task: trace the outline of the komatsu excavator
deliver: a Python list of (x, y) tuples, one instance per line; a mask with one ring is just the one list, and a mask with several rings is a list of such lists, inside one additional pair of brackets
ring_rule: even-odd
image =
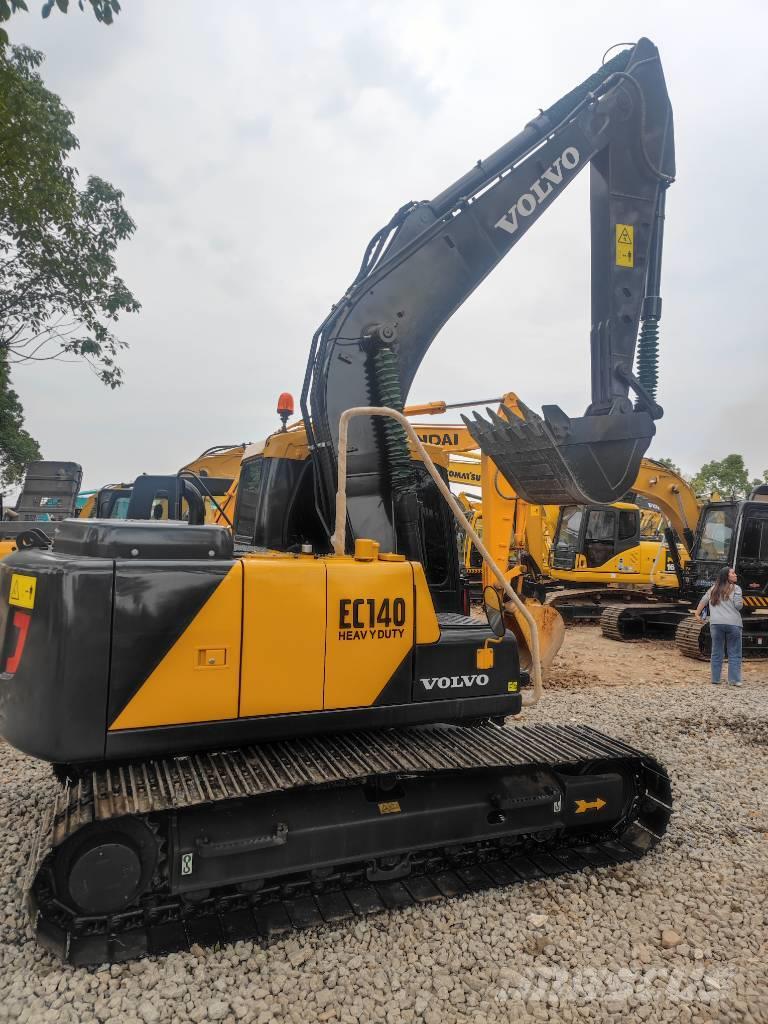
[[(251, 531), (241, 537), (222, 527), (165, 522), (73, 520), (62, 523), (53, 543), (13, 554), (0, 565), (0, 734), (16, 747), (57, 767), (49, 814), (43, 816), (25, 879), (27, 902), (38, 939), (75, 964), (114, 961), (188, 946), (256, 937), (479, 889), (638, 858), (659, 843), (671, 813), (670, 779), (656, 759), (584, 726), (503, 727), (499, 722), (542, 696), (536, 624), (531, 617), (531, 679), (520, 669), (517, 642), (504, 626), (501, 596), (527, 614), (484, 542), (472, 529), (409, 421), (399, 412), (419, 364), (440, 327), (585, 166), (592, 166), (592, 401), (584, 417), (571, 419), (552, 405), (539, 416), (475, 418), (469, 429), (527, 502), (613, 501), (631, 485), (659, 414), (648, 373), (660, 310), (659, 287), (664, 196), (674, 174), (672, 117), (657, 49), (642, 38), (529, 123), (519, 135), (430, 202), (408, 204), (371, 240), (358, 275), (312, 339), (301, 407), (311, 458), (293, 460), (291, 431), (284, 432), (284, 456), (263, 461)], [(486, 590), (488, 625), (461, 616), (453, 514), (468, 531), (497, 582)], [(638, 380), (632, 369), (641, 315), (644, 321)]]

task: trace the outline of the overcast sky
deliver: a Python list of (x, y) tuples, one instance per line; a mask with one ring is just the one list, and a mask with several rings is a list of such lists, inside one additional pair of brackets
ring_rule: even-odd
[[(768, 88), (765, 54), (768, 7), (762, 0), (694, 3), (551, 0), (544, 4), (441, 0), (284, 0), (123, 0), (123, 11), (110, 28), (77, 10), (41, 21), (36, 1), (8, 24), (12, 38), (45, 51), (44, 80), (75, 113), (80, 174), (99, 174), (123, 190), (138, 231), (119, 251), (119, 270), (144, 307), (121, 320), (117, 333), (131, 345), (123, 360), (126, 384), (116, 393), (104, 388), (85, 366), (61, 365), (16, 369), (15, 378), (30, 429), (48, 458), (80, 461), (89, 486), (177, 469), (209, 445), (259, 439), (279, 425), (274, 409), (279, 391), (299, 392), (312, 332), (352, 280), (369, 237), (407, 200), (430, 198), (520, 130), (524, 123), (595, 70), (608, 46), (647, 34), (660, 49), (675, 118), (678, 177), (668, 196), (662, 292), (664, 301), (659, 399), (666, 410), (649, 454), (673, 457), (687, 472), (733, 451), (743, 453), (753, 473), (768, 468), (766, 325), (766, 192)], [(531, 407), (552, 402), (579, 416), (589, 400), (588, 179), (586, 172), (566, 192), (449, 322), (430, 350), (411, 390), (411, 401), (484, 399), (514, 389)]]

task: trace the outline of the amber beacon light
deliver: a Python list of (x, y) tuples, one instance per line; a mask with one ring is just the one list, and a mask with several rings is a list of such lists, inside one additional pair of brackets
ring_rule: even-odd
[(282, 423), (282, 428), (285, 432), (288, 418), (294, 414), (294, 401), (293, 396), (289, 393), (285, 392), (280, 394), (277, 405), (277, 411)]

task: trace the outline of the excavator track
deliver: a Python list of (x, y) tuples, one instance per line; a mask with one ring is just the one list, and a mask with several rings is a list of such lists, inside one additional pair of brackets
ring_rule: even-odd
[[(583, 589), (567, 589), (553, 592), (547, 595), (546, 604), (555, 608), (567, 624), (571, 624), (600, 621), (605, 609), (617, 606), (624, 607), (631, 603), (640, 604), (637, 590), (630, 590), (599, 588), (585, 588)], [(655, 599), (650, 595), (645, 603), (654, 603)]]
[[(711, 653), (711, 637), (708, 623), (699, 621), (690, 615), (678, 625), (675, 635), (675, 640), (678, 648), (685, 656), (700, 660), (709, 660)], [(768, 615), (752, 614), (743, 617), (742, 642), (742, 655), (745, 660), (755, 660), (768, 658)]]
[(709, 660), (711, 649), (711, 638), (707, 624), (691, 616), (680, 622), (676, 630), (675, 639), (678, 648), (685, 656), (699, 660)]
[(683, 606), (668, 603), (637, 602), (606, 607), (600, 618), (600, 624), (603, 635), (610, 639), (621, 642), (640, 642), (647, 639), (662, 640), (670, 640), (674, 638), (677, 625), (689, 614)]
[[(203, 945), (248, 939), (265, 941), (284, 932), (494, 887), (633, 860), (659, 843), (671, 814), (671, 786), (666, 772), (653, 758), (585, 726), (504, 727), (488, 723), (474, 727), (434, 726), (269, 743), (254, 747), (99, 768), (60, 784), (33, 846), (24, 882), (26, 905), (39, 940), (72, 964), (116, 962)], [(329, 800), (333, 815), (342, 816), (345, 802), (373, 808), (373, 829), (396, 829), (419, 799), (419, 788), (427, 786), (437, 802), (467, 786), (482, 794), (482, 826), (461, 841), (414, 844), (411, 831), (399, 856), (378, 856), (382, 844), (328, 866), (319, 859), (317, 833), (313, 843), (317, 864), (297, 871), (276, 870), (258, 878), (233, 866), (245, 857), (272, 856), (285, 865), (302, 839), (289, 810), (294, 800), (305, 816)], [(98, 902), (106, 891), (123, 891), (143, 857), (149, 864), (143, 889), (115, 910), (81, 909), (76, 900)], [(217, 821), (242, 828), (266, 802), (273, 802), (278, 820), (269, 834), (209, 837)], [(191, 870), (194, 855), (199, 866), (223, 863), (228, 872), (219, 885), (184, 884), (185, 862)], [(440, 833), (439, 809), (427, 803), (428, 835)], [(355, 820), (343, 828), (350, 844)], [(607, 808), (611, 820), (601, 820), (600, 809)], [(326, 818), (325, 828), (340, 827)]]

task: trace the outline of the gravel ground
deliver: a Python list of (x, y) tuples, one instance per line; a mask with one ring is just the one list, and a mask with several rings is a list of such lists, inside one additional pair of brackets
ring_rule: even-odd
[(496, 891), (363, 920), (350, 926), (305, 932), (265, 948), (249, 943), (89, 971), (60, 966), (28, 936), (19, 906), (18, 884), (28, 843), (45, 799), (48, 769), (2, 745), (0, 755), (0, 1020), (38, 1022), (224, 1022), (425, 1021), (430, 1024), (459, 1021), (768, 1021), (766, 897), (768, 867), (768, 666), (749, 664), (741, 690), (710, 687), (705, 666), (690, 662), (661, 644), (617, 645), (603, 639), (593, 627), (570, 629), (544, 704), (526, 714), (526, 721), (587, 722), (656, 754), (670, 768), (677, 807), (665, 843), (641, 862)]

